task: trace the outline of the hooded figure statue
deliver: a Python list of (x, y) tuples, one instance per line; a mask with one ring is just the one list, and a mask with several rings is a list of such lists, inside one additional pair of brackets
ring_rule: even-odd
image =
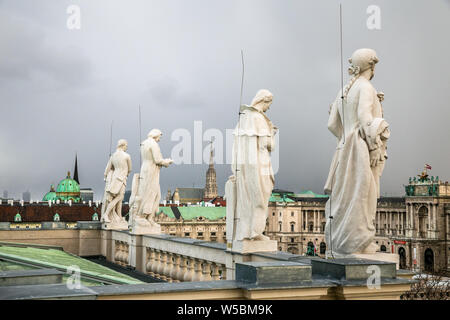
[[(233, 173), (226, 185), (227, 209), (227, 223), (230, 215), (235, 217), (230, 222), (236, 221), (235, 230), (235, 237), (232, 239), (232, 235), (227, 233), (228, 240), (268, 240), (270, 239), (262, 234), (265, 228), (268, 214), (268, 204), (274, 185), (274, 177), (270, 154), (274, 147), (274, 139), (277, 129), (265, 114), (272, 103), (273, 95), (267, 90), (259, 90), (250, 106), (245, 105), (241, 106), (239, 122), (234, 131), (234, 137), (232, 157), (232, 169)], [(234, 191), (231, 186), (235, 186)]]
[(351, 65), (349, 72), (353, 77), (331, 106), (328, 124), (328, 129), (338, 138), (338, 144), (331, 165), (327, 181), (324, 190), (330, 197), (325, 208), (326, 217), (333, 217), (328, 219), (325, 228), (325, 237), (328, 249), (327, 254), (331, 253), (336, 256), (344, 256), (359, 253), (375, 253), (376, 245), (372, 243), (375, 236), (374, 222), (380, 190), (379, 181), (387, 158), (386, 149), (386, 142), (390, 135), (388, 123), (383, 119), (383, 112), (379, 96), (370, 81), (373, 77), (375, 65), (378, 61), (375, 51), (371, 49), (360, 49), (355, 51), (349, 61)]

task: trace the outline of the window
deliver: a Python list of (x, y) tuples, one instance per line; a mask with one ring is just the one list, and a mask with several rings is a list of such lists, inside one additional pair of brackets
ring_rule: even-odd
[(279, 231), (282, 231), (282, 224), (280, 221), (279, 226)]
[(294, 212), (291, 212), (291, 216), (293, 217), (294, 216)]
[(203, 232), (199, 232), (198, 231), (197, 236), (203, 236)]
[(273, 212), (273, 216), (275, 216), (275, 212)]
[(292, 238), (290, 239), (291, 241), (292, 244), (294, 242), (295, 238)]
[(216, 236), (216, 232), (211, 232), (211, 236)]
[(325, 254), (326, 252), (326, 244), (323, 242), (321, 242), (320, 245), (320, 254)]
[(291, 232), (295, 232), (294, 231), (295, 224), (293, 222), (290, 226), (291, 228)]
[(280, 218), (282, 215), (282, 213), (280, 211), (279, 214)]
[(189, 237), (190, 235), (190, 233), (189, 232), (185, 232), (185, 237)]

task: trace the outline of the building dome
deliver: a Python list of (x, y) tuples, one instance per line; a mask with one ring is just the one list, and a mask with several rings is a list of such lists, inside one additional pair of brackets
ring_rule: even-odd
[(50, 190), (45, 196), (44, 196), (42, 201), (48, 202), (46, 201), (56, 201), (56, 193), (53, 185), (51, 185)]
[(80, 189), (79, 185), (75, 180), (71, 178), (70, 173), (70, 171), (69, 171), (66, 178), (59, 183), (56, 192), (57, 199), (58, 198), (62, 200), (71, 200), (76, 202), (80, 201)]

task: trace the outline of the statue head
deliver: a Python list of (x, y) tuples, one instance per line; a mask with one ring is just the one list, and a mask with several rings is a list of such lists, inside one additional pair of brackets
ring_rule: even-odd
[(350, 75), (359, 75), (370, 70), (369, 79), (372, 79), (374, 75), (374, 71), (375, 65), (379, 60), (377, 57), (376, 53), (373, 49), (363, 48), (364, 49), (359, 49), (354, 52), (349, 60), (351, 64), (348, 70)]
[(149, 132), (148, 136), (149, 138), (153, 138), (155, 141), (159, 142), (161, 138), (162, 134), (162, 132), (158, 129), (153, 129)]
[(128, 150), (127, 149), (127, 145), (128, 147), (127, 141), (124, 139), (120, 139), (117, 144), (117, 149), (120, 149), (124, 151)]
[(262, 90), (259, 90), (254, 98), (251, 103), (251, 106), (257, 109), (262, 112), (266, 112), (270, 107), (272, 103), (273, 96), (271, 92), (265, 89), (260, 89)]

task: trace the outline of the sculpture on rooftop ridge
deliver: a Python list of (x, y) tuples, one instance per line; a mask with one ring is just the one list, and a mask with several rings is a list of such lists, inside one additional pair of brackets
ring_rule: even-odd
[[(265, 248), (273, 249), (273, 243), (262, 233), (265, 229), (268, 212), (268, 204), (274, 185), (274, 175), (272, 167), (270, 154), (274, 148), (274, 137), (277, 130), (265, 113), (270, 107), (272, 103), (273, 95), (267, 90), (262, 89), (257, 93), (250, 106), (245, 105), (241, 106), (239, 121), (233, 133), (234, 137), (232, 156), (232, 168), (233, 174), (226, 183), (225, 191), (227, 200), (227, 242), (244, 241), (260, 241), (272, 244)], [(275, 241), (275, 251), (277, 250)]]
[(140, 174), (136, 174), (133, 179), (132, 192), (130, 198), (130, 204), (129, 223), (132, 233), (137, 234), (157, 234), (161, 233), (161, 226), (154, 221), (155, 216), (158, 211), (161, 197), (160, 184), (159, 185), (160, 169), (163, 167), (167, 167), (174, 162), (172, 159), (164, 159), (161, 153), (158, 143), (161, 139), (162, 133), (159, 129), (152, 129), (149, 133), (147, 139), (142, 142), (140, 150), (142, 161), (142, 165), (140, 170)]
[(328, 254), (332, 252), (334, 256), (358, 254), (371, 254), (376, 252), (376, 245), (372, 243), (375, 236), (375, 229), (374, 222), (377, 204), (380, 193), (379, 181), (382, 174), (387, 157), (386, 144), (390, 134), (388, 123), (383, 118), (383, 113), (380, 101), (384, 100), (384, 94), (378, 94), (370, 81), (373, 77), (375, 65), (378, 61), (375, 51), (371, 49), (360, 49), (355, 51), (349, 61), (351, 65), (348, 72), (353, 76), (343, 91), (339, 93), (331, 108), (328, 123), (328, 129), (339, 139), (331, 165), (328, 178), (325, 187), (325, 193), (330, 194), (330, 198), (326, 204), (326, 218), (331, 215), (332, 219), (327, 220), (325, 232)]
[(122, 216), (122, 203), (125, 193), (127, 178), (132, 169), (131, 158), (127, 152), (127, 141), (123, 139), (119, 139), (117, 146), (117, 149), (109, 160), (104, 173), (105, 187), (105, 191), (102, 203), (101, 221), (105, 223), (104, 228), (109, 229), (114, 229), (123, 230), (128, 229), (128, 224)]

